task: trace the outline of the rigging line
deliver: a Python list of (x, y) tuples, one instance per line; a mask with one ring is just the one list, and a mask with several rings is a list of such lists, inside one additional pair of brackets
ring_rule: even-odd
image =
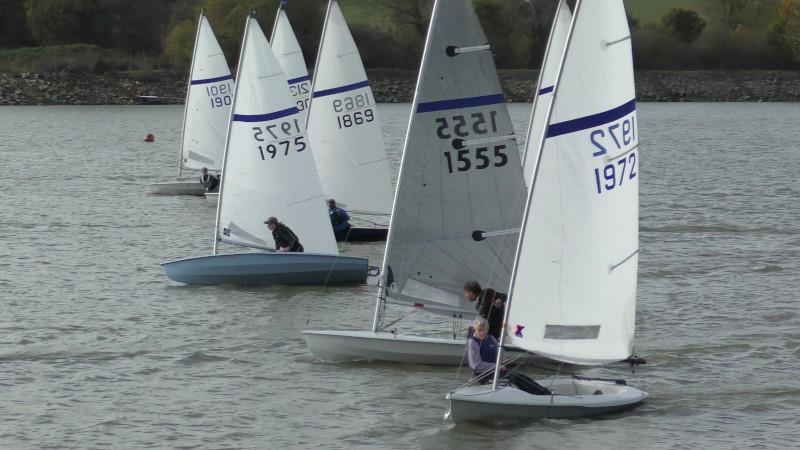
[(381, 329), (384, 330), (388, 329), (388, 328), (404, 319), (410, 315), (416, 312), (420, 308), (414, 307), (411, 311), (405, 314), (399, 318), (393, 321), (388, 324), (384, 325)]

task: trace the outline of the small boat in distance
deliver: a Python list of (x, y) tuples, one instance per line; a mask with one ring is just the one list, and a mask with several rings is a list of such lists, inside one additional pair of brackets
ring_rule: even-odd
[(234, 88), (234, 81), (222, 50), (205, 15), (201, 11), (196, 35), (185, 104), (181, 139), (179, 169), (176, 181), (155, 183), (151, 185), (151, 193), (165, 195), (193, 195), (202, 196), (207, 190), (198, 177), (194, 179), (184, 179), (184, 170), (199, 170), (204, 167), (213, 172), (219, 172), (221, 168), (227, 128)]
[(595, 416), (628, 409), (644, 401), (649, 395), (621, 380), (555, 376), (538, 382), (547, 390), (532, 394), (504, 378), (503, 349), (511, 347), (567, 364), (598, 366), (632, 359), (635, 326), (638, 261), (638, 194), (639, 190), (638, 137), (630, 31), (622, 0), (577, 0), (560, 65), (541, 137), (517, 250), (492, 384), (468, 384), (447, 394), (450, 406), (445, 418), (457, 422), (494, 420), (498, 418), (575, 418)]
[[(254, 16), (247, 19), (239, 63), (230, 124), (227, 136), (212, 255), (162, 263), (168, 278), (188, 284), (231, 284), (254, 285), (288, 284), (301, 285), (357, 284), (366, 282), (368, 267), (366, 258), (339, 255), (326, 209), (324, 198), (308, 140), (300, 122), (299, 111), (290, 95), (286, 77)], [(308, 253), (275, 251), (272, 234), (264, 223), (268, 216), (275, 216), (293, 230)], [(262, 251), (230, 254), (217, 254), (220, 242)]]

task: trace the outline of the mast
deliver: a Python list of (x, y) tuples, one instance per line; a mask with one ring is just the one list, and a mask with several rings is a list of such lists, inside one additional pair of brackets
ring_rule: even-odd
[(321, 37), (316, 56), (311, 86), (311, 92), (305, 120), (306, 128), (310, 120), (311, 106), (313, 102), (315, 89), (317, 80), (318, 69), (322, 51), (326, 35), (326, 32), (331, 12), (332, 3), (337, 0), (329, 0), (325, 16)]
[(557, 73), (554, 83), (553, 96), (549, 105), (545, 119), (545, 125), (541, 133), (541, 139), (538, 146), (537, 161), (532, 178), (524, 211), (520, 234), (516, 249), (507, 301), (505, 307), (503, 322), (493, 380), (492, 389), (496, 390), (499, 379), (503, 350), (503, 345), (505, 341), (508, 316), (513, 298), (513, 294), (524, 236), (530, 212), (532, 198), (539, 170), (539, 166), (548, 131), (553, 110), (557, 96), (564, 65), (570, 46), (576, 21), (582, 1), (577, 0), (575, 5), (564, 51), (561, 56)]
[(418, 76), (418, 80), (411, 106), (407, 131), (403, 147), (403, 153), (401, 158), (397, 182), (393, 201), (385, 250), (382, 263), (380, 277), (376, 299), (376, 307), (372, 330), (374, 333), (382, 325), (383, 317), (383, 310), (385, 309), (386, 283), (386, 276), (388, 268), (388, 260), (392, 237), (392, 231), (396, 218), (394, 213), (399, 191), (403, 178), (403, 168), (406, 160), (406, 156), (411, 129), (418, 100), (420, 76), (424, 71), (425, 67), (426, 56), (429, 50), (429, 46), (431, 37), (431, 30), (438, 16), (440, 0), (435, 0), (431, 19), (429, 23)]
[(280, 16), (280, 14), (283, 8), (288, 2), (288, 0), (280, 0), (279, 6), (277, 11), (276, 14), (272, 29), (269, 40), (270, 44), (272, 44), (277, 28), (278, 23)]
[(180, 180), (182, 176), (183, 162), (183, 151), (186, 121), (189, 105), (189, 97), (193, 72), (197, 51), (200, 32), (204, 18), (204, 9), (201, 9), (198, 25), (195, 38), (193, 51), (187, 85), (185, 100), (184, 104), (185, 104), (182, 122), (181, 137), (181, 143), (179, 149), (179, 171), (177, 179)]
[[(546, 48), (543, 57), (542, 65), (541, 65), (535, 90), (532, 108), (526, 140), (525, 147), (523, 154), (522, 166), (524, 171), (525, 166), (525, 162), (529, 156), (528, 151), (530, 147), (529, 143), (533, 133), (534, 120), (537, 108), (540, 104), (539, 95), (542, 85), (545, 70), (552, 44), (553, 39), (558, 22), (559, 16), (564, 0), (559, 0), (556, 9), (556, 13), (550, 31)], [(545, 128), (548, 126), (545, 123)]]
[[(219, 195), (216, 214), (214, 232), (214, 238), (212, 248), (212, 255), (216, 255), (219, 239), (218, 231), (223, 198), (223, 191), (226, 178), (225, 173), (225, 169), (228, 156), (228, 151), (230, 143), (230, 134), (233, 122), (233, 118), (240, 84), (238, 82), (234, 84), (234, 92), (232, 104), (230, 110), (224, 150), (223, 161), (220, 174), (221, 179), (219, 189)], [(245, 30), (240, 51), (239, 61), (237, 67), (236, 80), (240, 79), (242, 67), (242, 57), (244, 53), (250, 26), (250, 19), (255, 17), (255, 11), (251, 11), (246, 20)]]

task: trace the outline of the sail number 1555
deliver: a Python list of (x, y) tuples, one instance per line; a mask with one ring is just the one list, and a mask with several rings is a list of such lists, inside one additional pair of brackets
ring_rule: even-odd
[[(444, 152), (449, 174), (455, 171), (462, 172), (470, 170), (474, 163), (474, 168), (479, 170), (488, 168), (493, 165), (495, 167), (501, 167), (506, 165), (508, 161), (508, 157), (504, 151), (507, 145), (499, 144), (490, 149), (489, 147), (476, 147), (474, 150), (474, 155), (470, 155), (471, 149), (467, 148), (456, 150), (455, 152), (447, 151)], [(455, 168), (454, 163), (458, 165)]]

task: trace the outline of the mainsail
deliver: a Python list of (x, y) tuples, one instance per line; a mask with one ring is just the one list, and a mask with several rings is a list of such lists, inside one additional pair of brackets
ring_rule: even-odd
[(546, 117), (552, 100), (552, 95), (561, 59), (566, 43), (572, 16), (566, 1), (561, 0), (558, 5), (556, 15), (551, 30), (543, 64), (541, 68), (533, 103), (532, 111), (523, 156), (523, 169), (525, 177), (526, 185), (530, 186), (541, 141), (545, 130)]
[(275, 246), (271, 234), (263, 222), (269, 216), (275, 216), (290, 227), (299, 237), (307, 252), (334, 254), (338, 252), (324, 202), (324, 198), (311, 151), (297, 107), (289, 94), (287, 79), (255, 18), (248, 17), (238, 69), (236, 91), (227, 142), (218, 210), (216, 237), (220, 241), (258, 248), (267, 248)]
[(321, 178), (325, 194), (347, 205), (348, 209), (355, 212), (389, 214), (392, 192), (388, 158), (386, 154), (376, 102), (371, 89), (357, 48), (337, 2), (330, 0), (314, 72), (313, 95), (308, 118), (308, 132)]
[(201, 13), (199, 20), (190, 72), (190, 81), (188, 86), (181, 143), (181, 156), (180, 173), (184, 169), (198, 169), (205, 167), (218, 172), (221, 168), (227, 128), (234, 88), (234, 81), (222, 50), (205, 16)]
[[(526, 192), (514, 131), (493, 60), (493, 56), (470, 0), (440, 0), (435, 3), (427, 38), (405, 145), (385, 256), (384, 271), (388, 278), (387, 302), (422, 305), (436, 312), (475, 314), (475, 307), (462, 296), (465, 281), (476, 280), (485, 286), (502, 290), (508, 285)], [(483, 231), (493, 236), (484, 238)]]
[(542, 145), (528, 203), (507, 316), (506, 344), (561, 361), (587, 365), (608, 363), (626, 359), (631, 355), (635, 324), (637, 269), (638, 265), (638, 138), (630, 34), (622, 0), (578, 1), (554, 94), (545, 141)]
[(303, 54), (282, 3), (277, 13), (270, 41), (272, 49), (288, 79), (290, 92), (300, 113), (303, 128), (305, 126), (305, 118), (310, 101), (311, 93), (311, 82)]

